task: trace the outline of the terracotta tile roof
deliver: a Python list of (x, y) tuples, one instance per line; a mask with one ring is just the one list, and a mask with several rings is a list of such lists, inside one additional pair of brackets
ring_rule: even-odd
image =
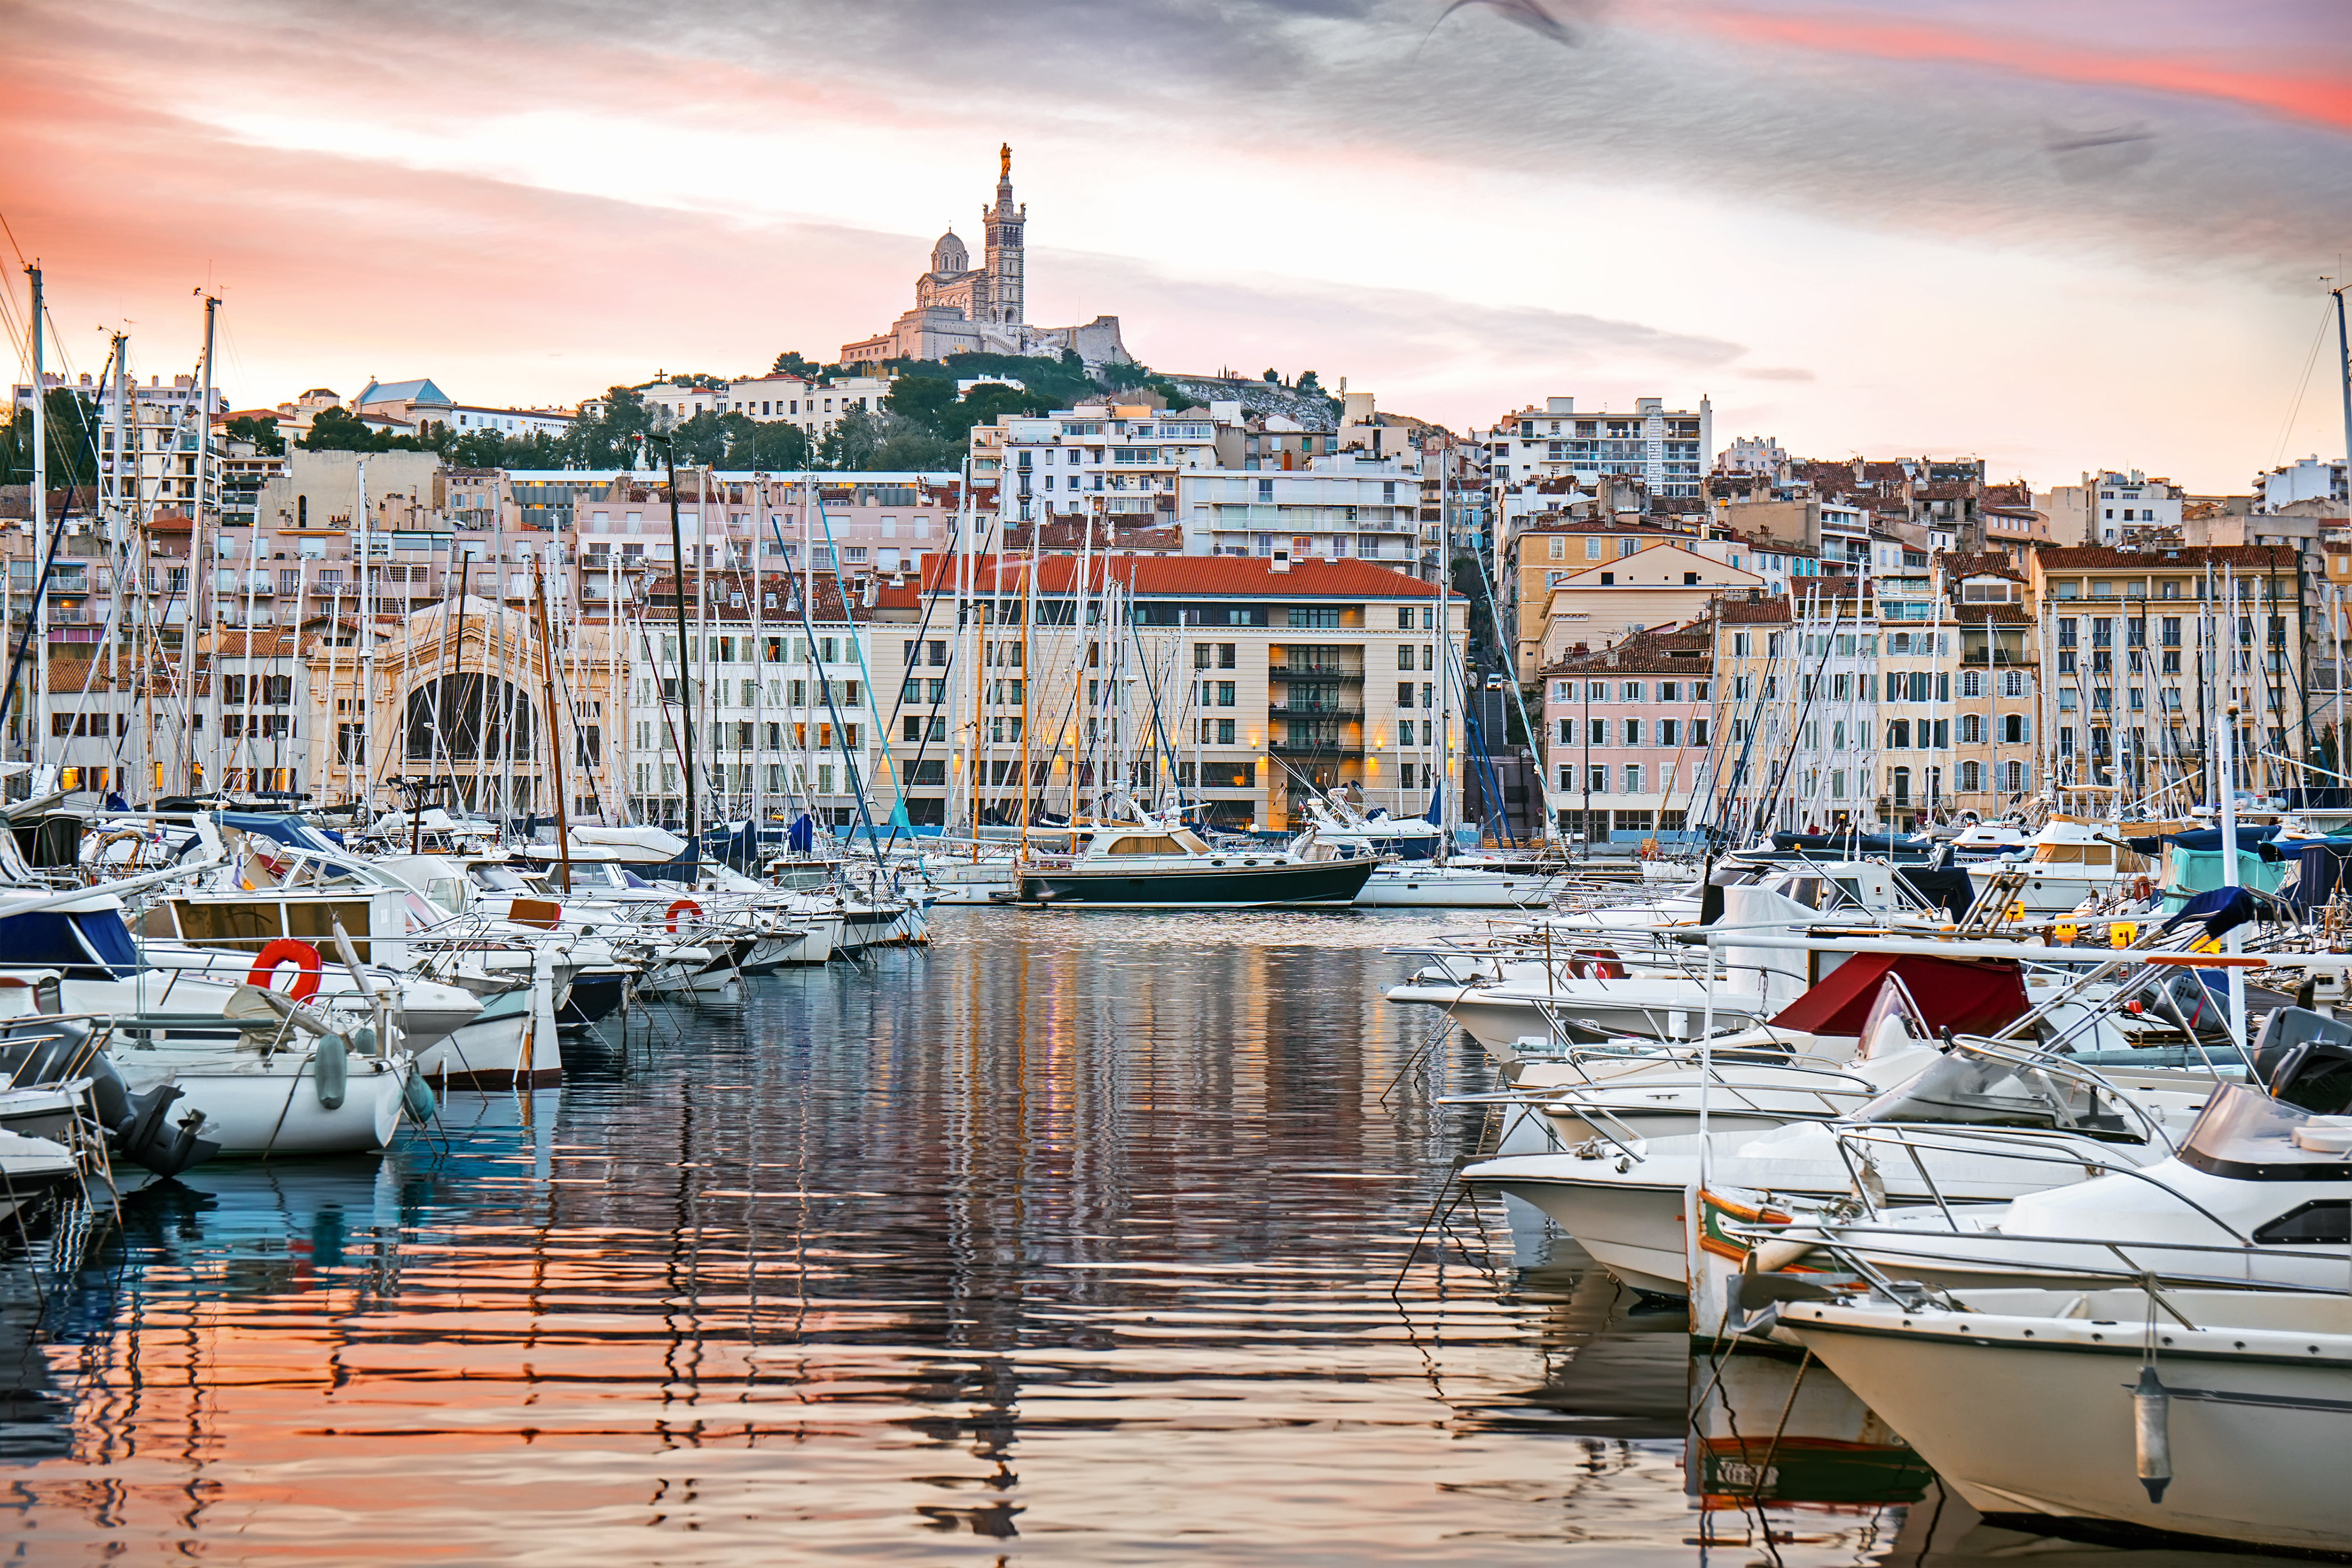
[(1631, 632), (1605, 649), (1564, 658), (1547, 667), (1545, 673), (1601, 671), (1612, 673), (1702, 675), (1707, 672), (1714, 647), (1713, 632), (1704, 622), (1695, 628)]
[(228, 628), (214, 633), (211, 656), (223, 659), (246, 658), (248, 635), (253, 638), (252, 656), (257, 658), (290, 657), (295, 651), (294, 637), (290, 632), (271, 631), (251, 634), (241, 628)]
[(1937, 553), (1946, 573), (1952, 577), (1995, 575), (2020, 582), (2024, 580), (2009, 556), (2000, 552), (1965, 553), (1954, 552), (1940, 552)]
[(2292, 547), (2265, 545), (2167, 547), (2159, 550), (2126, 551), (2107, 546), (2055, 547), (2039, 552), (2036, 559), (2044, 574), (2088, 571), (2176, 571), (2223, 566), (2294, 571), (2298, 555)]
[(1719, 602), (1717, 606), (1717, 617), (1723, 625), (1786, 624), (1792, 619), (1790, 604), (1785, 595), (1752, 601), (1727, 599)]
[[(1097, 556), (1091, 561), (1090, 590), (1109, 580), (1132, 586), (1136, 595), (1269, 598), (1434, 598), (1437, 585), (1367, 561), (1310, 559), (1292, 562), (1287, 572), (1276, 573), (1268, 558), (1228, 556)], [(1012, 592), (1024, 583), (1030, 562), (1018, 556), (992, 556), (974, 562), (974, 579), (983, 592), (994, 592), (1001, 574), (1003, 592)], [(1077, 584), (1081, 557), (1054, 554), (1036, 561), (1038, 588), (1045, 593), (1067, 594)], [(952, 592), (955, 581), (953, 557), (926, 556), (922, 579), (926, 593)]]

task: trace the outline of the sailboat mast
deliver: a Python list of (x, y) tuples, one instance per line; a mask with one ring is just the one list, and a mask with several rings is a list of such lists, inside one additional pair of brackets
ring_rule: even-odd
[[(53, 568), (54, 545), (50, 542), (47, 504), (47, 437), (45, 359), (46, 321), (43, 272), (37, 263), (26, 267), (30, 287), (30, 338), (33, 391), (33, 452), (32, 537), (37, 559), (46, 563), (35, 574), (37, 587), (31, 609), (36, 651), (35, 700), (25, 707), (31, 733), (29, 754), (36, 764), (36, 781), (47, 752), (49, 696), (47, 576)], [(40, 783), (35, 782), (35, 793), (40, 793)]]
[[(1439, 651), (1436, 688), (1437, 706), (1437, 763), (1440, 792), (1439, 838), (1434, 856), (1442, 867), (1451, 857), (1456, 793), (1450, 762), (1452, 756), (1450, 689), (1454, 663), (1451, 628), (1450, 552), (1452, 502), (1450, 467), (1442, 464), (1440, 480), (1440, 538), (1436, 563), (1438, 596), (1435, 646)], [(1585, 826), (1588, 858), (1591, 852), (1591, 813), (1587, 810)]]

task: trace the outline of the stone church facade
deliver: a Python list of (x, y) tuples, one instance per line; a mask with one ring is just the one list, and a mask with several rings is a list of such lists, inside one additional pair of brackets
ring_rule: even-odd
[(1072, 349), (1090, 366), (1133, 361), (1120, 339), (1118, 318), (1106, 315), (1079, 326), (1038, 329), (1025, 322), (1025, 205), (1015, 205), (1010, 175), (1010, 145), (1000, 149), (1000, 174), (993, 205), (982, 208), (982, 259), (973, 268), (966, 243), (950, 228), (933, 246), (929, 268), (916, 279), (914, 305), (884, 333), (841, 346), (840, 363), (850, 364), (899, 359), (940, 360), (963, 352), (1055, 357)]

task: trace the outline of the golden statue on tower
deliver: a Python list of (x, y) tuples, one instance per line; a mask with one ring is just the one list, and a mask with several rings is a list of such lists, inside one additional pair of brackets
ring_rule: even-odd
[(1009, 179), (1010, 163), (1012, 155), (1009, 142), (1000, 144), (1000, 180)]

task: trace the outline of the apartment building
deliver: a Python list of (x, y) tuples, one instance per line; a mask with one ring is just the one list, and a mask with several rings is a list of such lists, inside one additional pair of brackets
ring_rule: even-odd
[(976, 604), (959, 617), (955, 576), (940, 564), (919, 584), (879, 592), (872, 628), (877, 679), (895, 669), (901, 682), (883, 718), (892, 769), (914, 823), (1018, 820), (1024, 773), (1039, 810), (1090, 810), (1099, 792), (1126, 787), (1141, 799), (1171, 781), (1222, 825), (1284, 828), (1301, 822), (1299, 796), (1348, 785), (1371, 805), (1418, 815), (1441, 776), (1459, 777), (1460, 721), (1442, 738), (1437, 694), (1449, 659), (1457, 672), (1467, 603), (1449, 597), (1451, 630), (1438, 627), (1438, 586), (1367, 561), (1322, 559), (1052, 555), (1031, 561), (993, 555), (976, 563)]
[(1299, 467), (1278, 470), (1183, 469), (1177, 472), (1177, 515), (1184, 520), (1184, 549), (1189, 554), (1370, 560), (1409, 570), (1418, 559), (1423, 482), (1414, 465), (1398, 458), (1349, 454), (1314, 458)]
[(1711, 401), (1703, 396), (1696, 410), (1665, 410), (1662, 397), (1637, 398), (1633, 410), (1578, 409), (1574, 397), (1553, 396), (1498, 419), (1487, 435), (1494, 511), (1505, 540), (1546, 510), (1542, 481), (1569, 480), (1588, 489), (1604, 476), (1639, 479), (1652, 497), (1696, 499), (1713, 442)]
[(1633, 633), (1602, 650), (1576, 650), (1543, 668), (1545, 759), (1562, 831), (1584, 836), (1589, 842), (1636, 843), (1653, 837), (1670, 842), (1687, 832), (1696, 794), (1706, 787), (1718, 706), (1712, 679), (1716, 639), (1711, 623), (1678, 631)]
[(1768, 578), (1740, 563), (1757, 553), (1728, 540), (1704, 541), (1695, 532), (1623, 516), (1589, 522), (1548, 521), (1514, 535), (1506, 547), (1506, 584), (1501, 585), (1506, 636), (1519, 669), (1532, 670), (1562, 658), (1575, 643), (1597, 647), (1632, 631), (1685, 624), (1698, 617), (1717, 596), (1761, 592)]
[(801, 428), (814, 440), (819, 439), (853, 409), (881, 414), (893, 378), (887, 374), (844, 376), (813, 380), (782, 372), (762, 376), (733, 380), (722, 385), (687, 384), (660, 380), (638, 389), (647, 408), (660, 410), (672, 424), (682, 424), (702, 414), (739, 414), (761, 423), (787, 423)]
[(2301, 654), (2312, 631), (2295, 550), (2281, 544), (2132, 550), (2087, 546), (2039, 551), (2029, 563), (2028, 593), (2049, 668), (2041, 713), (2043, 777), (2057, 787), (2112, 790), (2125, 805), (2165, 776), (2202, 775), (2214, 720), (2234, 708), (2238, 725), (2239, 787), (2273, 795), (2305, 783), (2284, 759), (2305, 754), (2314, 743), (2304, 706)]
[(1174, 527), (1180, 511), (1179, 476), (1218, 467), (1218, 426), (1198, 411), (1174, 415), (1144, 405), (1083, 405), (1040, 417), (1004, 415), (992, 426), (973, 427), (971, 445), (974, 486), (993, 486), (998, 526), (1080, 518), (1101, 519), (1109, 529)]

